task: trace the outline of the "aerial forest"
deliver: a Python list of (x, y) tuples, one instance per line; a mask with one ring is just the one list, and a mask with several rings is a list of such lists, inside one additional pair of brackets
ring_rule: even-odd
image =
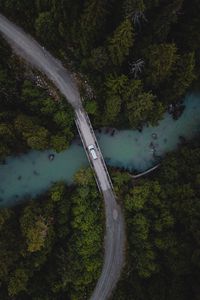
[[(144, 126), (156, 126), (170, 106), (179, 112), (184, 97), (191, 91), (200, 91), (200, 17), (200, 0), (30, 0), (0, 0), (0, 12), (22, 28), (62, 62), (64, 66), (74, 74), (79, 87), (83, 104), (91, 119), (94, 128), (110, 127), (120, 129), (142, 130)], [(71, 186), (62, 181), (53, 184), (47, 191), (36, 197), (30, 197), (13, 207), (0, 208), (0, 300), (76, 300), (89, 299), (102, 270), (104, 251), (105, 216), (102, 198), (98, 191), (92, 171), (88, 168), (77, 171)], [(113, 300), (199, 300), (200, 286), (200, 136), (190, 141), (185, 141), (173, 152), (167, 154), (157, 170), (145, 178), (134, 179), (124, 170), (109, 168), (115, 191), (125, 217), (127, 238), (126, 247), (126, 261), (121, 278), (111, 298)], [(34, 150), (42, 150), (52, 149), (56, 152), (60, 152), (68, 148), (78, 133), (75, 126), (73, 109), (48, 79), (15, 54), (1, 35), (0, 40), (0, 164), (4, 164), (7, 156), (14, 156)]]
[(200, 73), (199, 50), (200, 40), (199, 31), (200, 23), (199, 16), (200, 4), (198, 0), (174, 0), (170, 1), (162, 0), (72, 0), (63, 1), (51, 0), (36, 1), (22, 0), (0, 0), (0, 8), (3, 13), (18, 24), (28, 32), (35, 36), (40, 43), (57, 56), (72, 71), (79, 72), (84, 75), (89, 84), (89, 88), (83, 88), (82, 95), (87, 110), (91, 115), (94, 126), (111, 126), (131, 128), (140, 128), (146, 124), (155, 125), (161, 119), (164, 112), (170, 104), (179, 104), (182, 99), (189, 89), (194, 88), (198, 85)]

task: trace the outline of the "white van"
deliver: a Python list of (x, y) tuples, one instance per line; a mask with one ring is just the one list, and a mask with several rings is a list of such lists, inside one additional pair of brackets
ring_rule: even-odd
[(98, 159), (97, 158), (97, 155), (95, 149), (93, 145), (89, 145), (88, 148), (94, 160)]

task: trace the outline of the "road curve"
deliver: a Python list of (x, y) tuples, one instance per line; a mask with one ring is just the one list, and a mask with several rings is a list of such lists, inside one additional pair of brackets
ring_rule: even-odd
[[(125, 230), (123, 217), (121, 209), (117, 203), (113, 192), (112, 185), (106, 166), (89, 119), (82, 106), (79, 92), (75, 82), (68, 71), (62, 66), (61, 62), (56, 59), (42, 47), (32, 38), (17, 26), (0, 14), (0, 31), (10, 44), (15, 52), (41, 71), (54, 83), (67, 100), (73, 107), (75, 111), (75, 121), (89, 160), (95, 172), (96, 180), (104, 198), (106, 217), (106, 230), (104, 242), (105, 244), (105, 251), (103, 269), (94, 291), (91, 297), (92, 300), (105, 300), (109, 298), (120, 276), (124, 261)], [(93, 160), (87, 149), (90, 144), (96, 145), (95, 146), (98, 158), (97, 160)]]
[[(80, 109), (75, 110), (76, 114), (76, 124), (85, 149), (89, 159), (92, 166), (95, 171), (97, 184), (101, 192), (102, 192), (105, 204), (106, 216), (106, 224), (105, 247), (105, 252), (103, 269), (94, 291), (91, 298), (93, 300), (108, 299), (110, 295), (113, 290), (116, 283), (118, 281), (123, 264), (124, 258), (124, 246), (125, 242), (124, 225), (123, 215), (119, 206), (116, 202), (114, 193), (113, 192), (112, 185), (105, 163), (88, 117), (83, 109), (79, 108)], [(98, 158), (97, 160), (91, 160), (89, 154), (87, 150), (90, 144), (95, 145), (96, 151)]]

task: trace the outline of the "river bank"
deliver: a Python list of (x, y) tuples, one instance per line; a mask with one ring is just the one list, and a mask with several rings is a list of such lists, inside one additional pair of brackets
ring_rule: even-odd
[[(174, 150), (181, 144), (191, 139), (200, 132), (200, 94), (191, 94), (186, 97), (184, 101), (185, 109), (180, 118), (175, 121), (170, 114), (166, 113), (163, 119), (157, 127), (144, 127), (142, 132), (134, 130), (118, 130), (102, 128), (96, 131), (96, 135), (106, 162), (109, 166), (125, 170), (133, 174), (137, 174), (146, 170), (152, 167), (165, 156), (166, 153)], [(14, 157), (8, 157), (3, 165), (0, 166), (0, 205), (5, 206), (14, 205), (20, 202), (22, 198), (28, 199), (44, 192), (55, 182), (59, 181), (63, 181), (69, 184), (73, 184), (73, 176), (80, 168), (88, 166), (88, 162), (83, 149), (80, 139), (77, 137), (72, 144), (70, 148), (60, 153), (56, 153), (50, 150), (44, 151), (34, 151)], [(54, 160), (49, 160), (50, 154), (54, 154)]]

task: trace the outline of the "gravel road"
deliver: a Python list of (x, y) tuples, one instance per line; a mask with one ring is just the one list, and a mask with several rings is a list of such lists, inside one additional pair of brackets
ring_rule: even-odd
[[(96, 174), (96, 177), (104, 199), (106, 216), (105, 250), (103, 269), (94, 291), (91, 297), (92, 300), (105, 300), (109, 298), (120, 276), (124, 261), (124, 254), (125, 234), (123, 217), (121, 209), (117, 203), (112, 188), (112, 184), (102, 155), (89, 119), (82, 106), (79, 92), (75, 82), (69, 72), (62, 66), (61, 62), (56, 59), (42, 47), (31, 37), (22, 30), (0, 14), (0, 31), (10, 44), (15, 52), (46, 75), (57, 87), (67, 100), (74, 107), (76, 118), (76, 123), (89, 159), (92, 166)], [(97, 153), (98, 159), (94, 161), (87, 149), (90, 144), (95, 145), (95, 149)]]

